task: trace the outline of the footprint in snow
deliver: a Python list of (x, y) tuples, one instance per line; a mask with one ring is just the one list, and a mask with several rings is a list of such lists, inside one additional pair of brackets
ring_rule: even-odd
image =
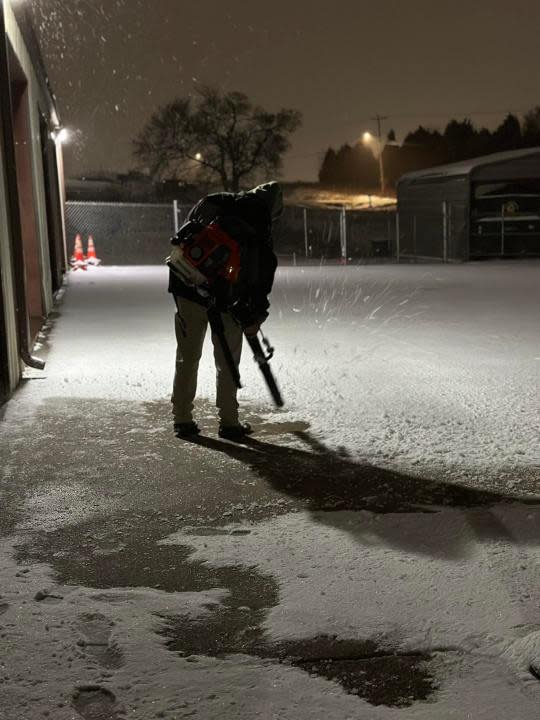
[(110, 619), (98, 613), (89, 613), (80, 616), (76, 626), (83, 636), (77, 643), (83, 648), (86, 655), (98, 662), (103, 667), (109, 669), (117, 669), (123, 665), (123, 652), (111, 640), (111, 635), (114, 624)]
[(72, 706), (81, 717), (85, 720), (122, 720), (125, 716), (117, 702), (114, 694), (110, 691), (99, 686), (83, 686), (76, 689), (73, 695)]

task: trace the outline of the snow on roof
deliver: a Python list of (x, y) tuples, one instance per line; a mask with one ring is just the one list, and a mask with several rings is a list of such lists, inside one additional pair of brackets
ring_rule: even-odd
[(538, 155), (540, 159), (540, 147), (495, 153), (449, 164), (437, 166), (417, 171), (407, 173), (400, 178), (399, 183), (421, 180), (426, 180), (438, 178), (449, 177), (470, 176), (476, 169), (487, 166), (506, 163), (526, 157)]

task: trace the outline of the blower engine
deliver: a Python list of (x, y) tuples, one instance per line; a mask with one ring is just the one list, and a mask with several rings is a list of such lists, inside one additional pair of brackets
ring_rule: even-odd
[(172, 270), (176, 274), (187, 284), (195, 286), (212, 286), (219, 277), (233, 284), (237, 282), (240, 269), (241, 258), (239, 244), (226, 233), (222, 229), (217, 223), (210, 223), (190, 239), (174, 246), (167, 263)]

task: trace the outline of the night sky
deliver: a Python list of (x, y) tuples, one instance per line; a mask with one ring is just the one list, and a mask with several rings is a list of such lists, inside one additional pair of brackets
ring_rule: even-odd
[(377, 113), (389, 116), (385, 129), (394, 128), (399, 138), (419, 124), (442, 127), (451, 116), (470, 116), (476, 123), (494, 127), (507, 111), (522, 112), (540, 103), (539, 71), (540, 67), (540, 2), (536, 0), (458, 0), (439, 2), (427, 0), (364, 2), (360, 0), (246, 1), (117, 0), (16, 0), (32, 3), (44, 48), (44, 52), (64, 124), (77, 130), (77, 141), (66, 149), (67, 171), (70, 175), (99, 170), (126, 170), (134, 165), (130, 142), (159, 104), (192, 92), (196, 83), (213, 84), (227, 90), (240, 90), (271, 111), (283, 107), (298, 108), (304, 115), (304, 127), (293, 136), (293, 147), (285, 160), (285, 179), (315, 180), (321, 155), (327, 147), (355, 141), (364, 130), (376, 128), (370, 118)]

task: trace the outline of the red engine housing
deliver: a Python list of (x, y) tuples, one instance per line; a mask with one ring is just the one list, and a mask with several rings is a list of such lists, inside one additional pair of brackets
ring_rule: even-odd
[(241, 258), (239, 244), (231, 237), (216, 223), (211, 223), (202, 230), (189, 242), (182, 245), (183, 254), (188, 263), (205, 276), (210, 284), (220, 277), (232, 283), (236, 283), (239, 275)]

